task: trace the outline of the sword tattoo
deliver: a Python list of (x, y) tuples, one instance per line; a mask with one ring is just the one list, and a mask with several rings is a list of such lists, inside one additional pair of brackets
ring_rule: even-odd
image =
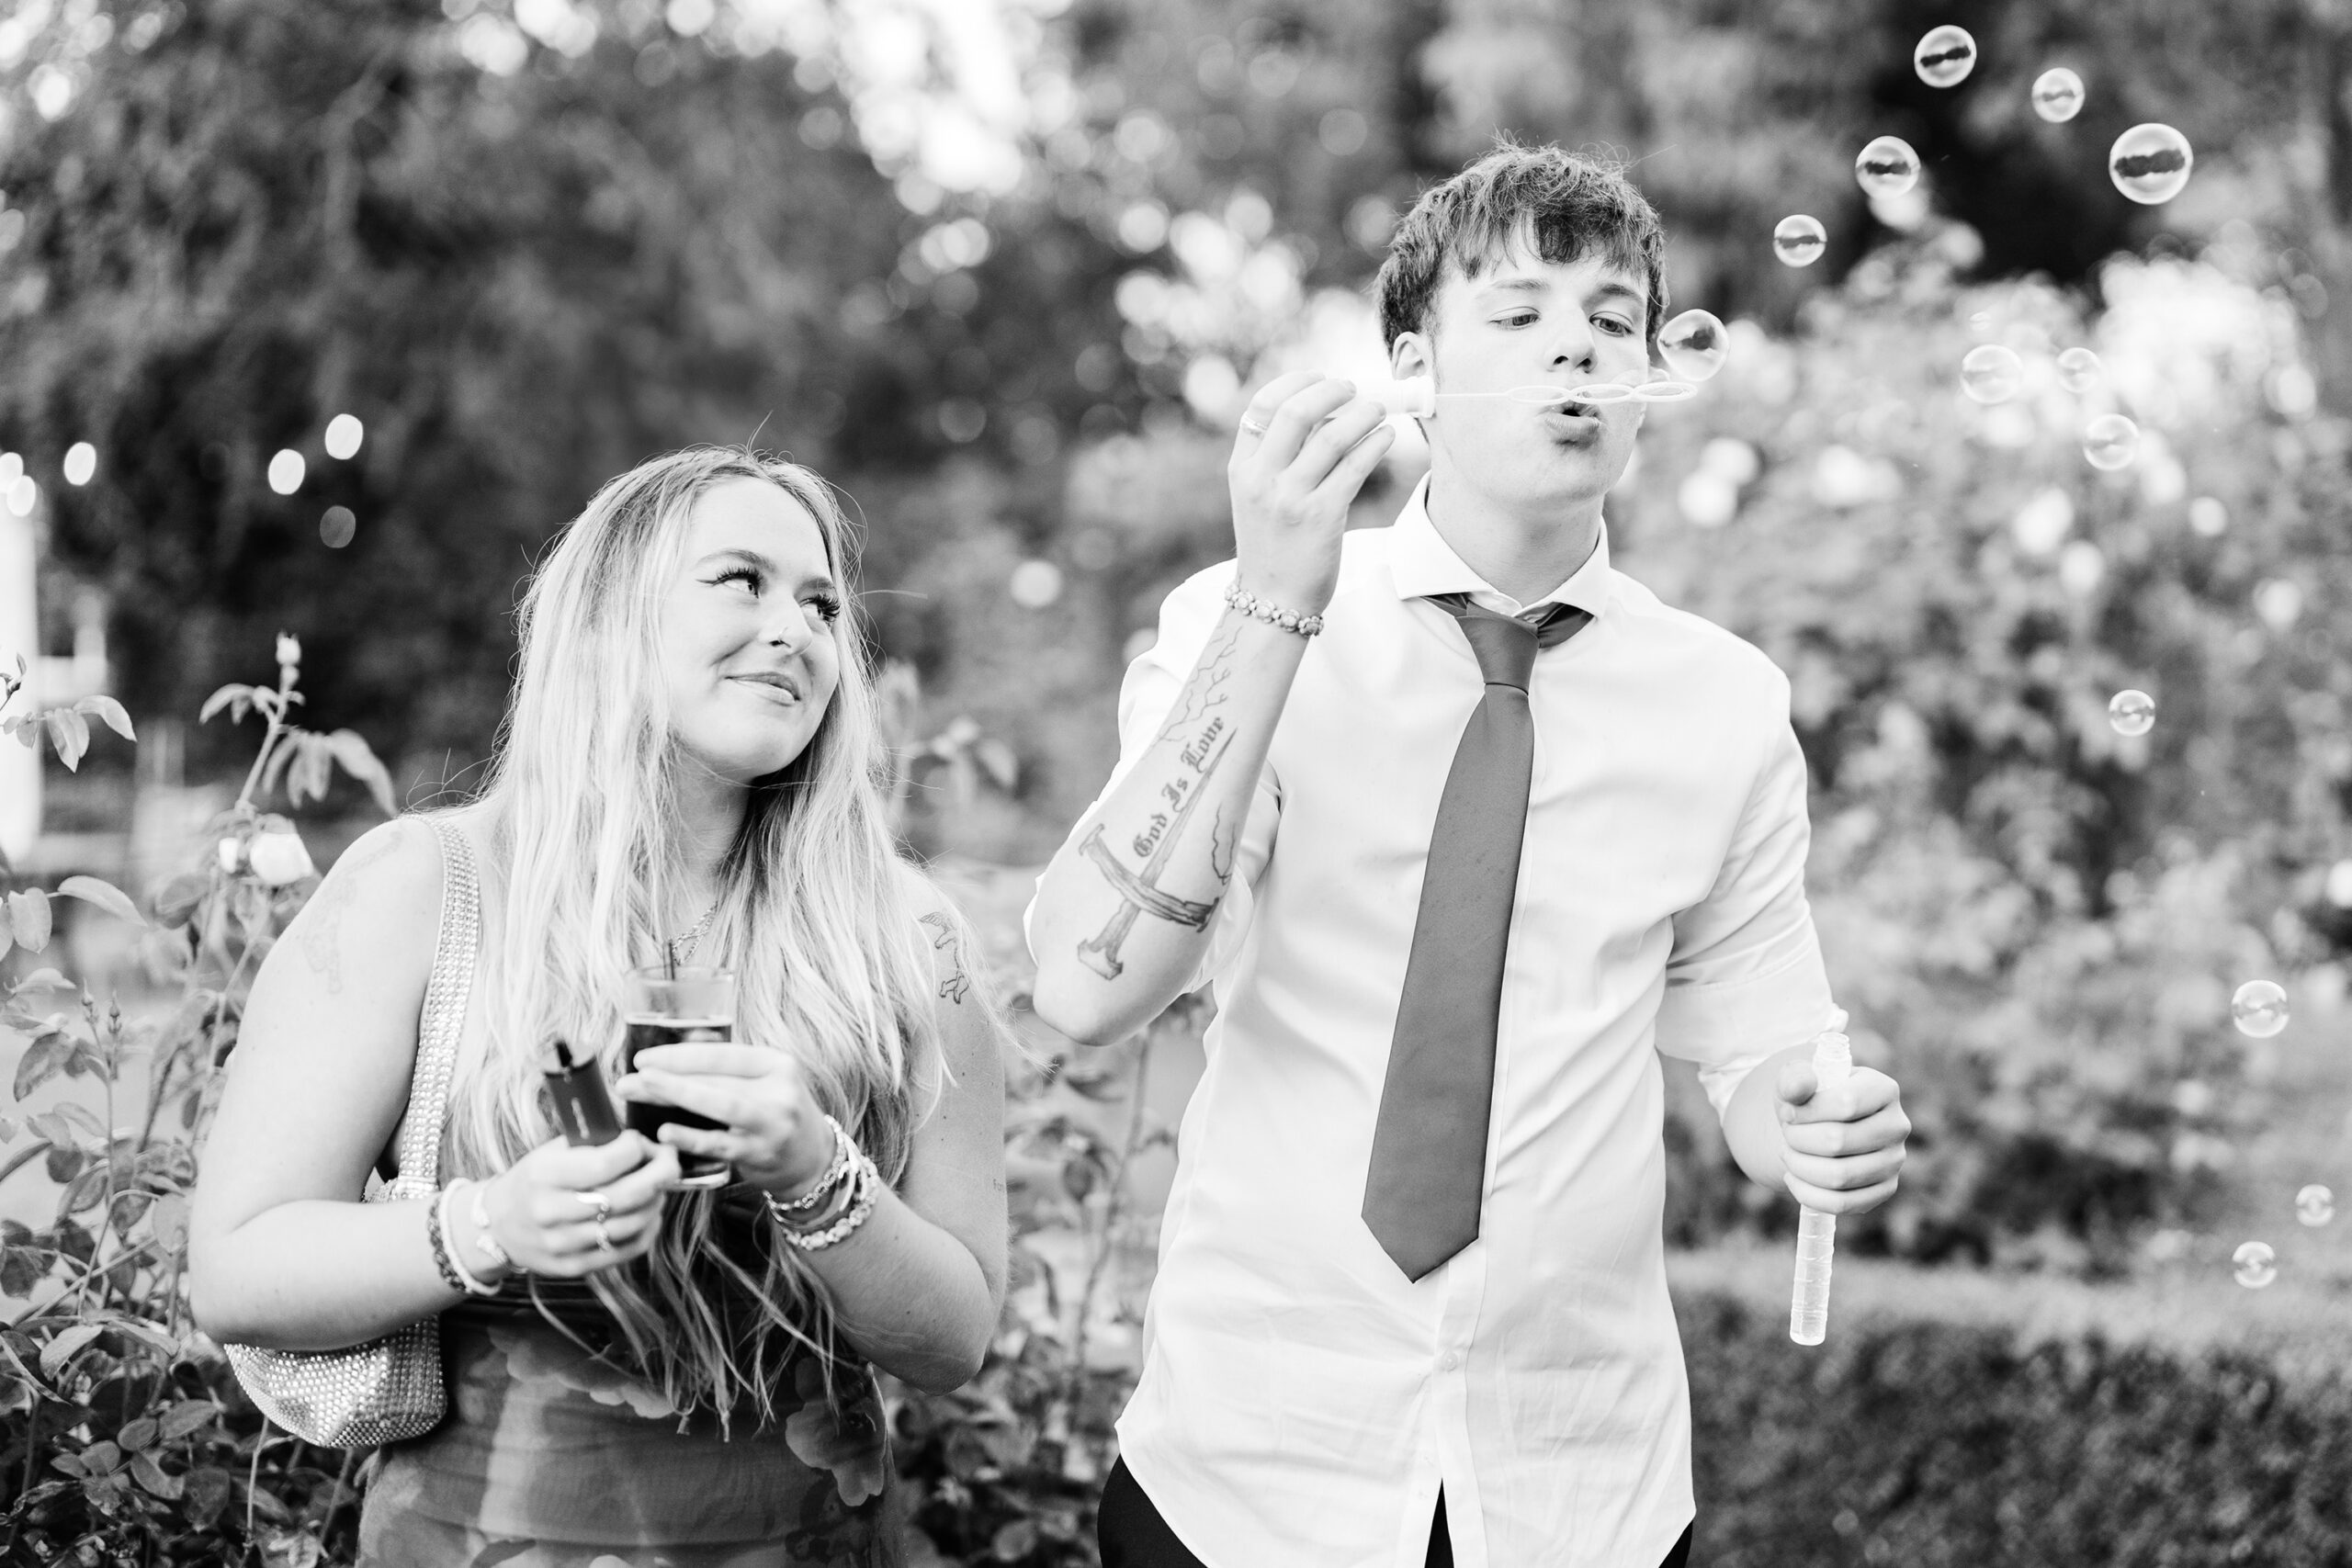
[(1104, 828), (1099, 823), (1080, 846), (1083, 853), (1100, 867), (1124, 901), (1099, 935), (1079, 945), (1080, 959), (1106, 979), (1115, 979), (1125, 969), (1118, 952), (1141, 913), (1202, 931), (1220, 900), (1194, 901), (1175, 897), (1156, 886), (1191, 817), (1207, 792), (1204, 787), (1229, 749), (1232, 737), (1222, 716), (1213, 716), (1199, 737), (1179, 755), (1197, 774), (1193, 781), (1178, 778), (1161, 788), (1172, 809), (1172, 816), (1156, 812), (1132, 846), (1147, 857), (1140, 874), (1128, 870), (1107, 845)]

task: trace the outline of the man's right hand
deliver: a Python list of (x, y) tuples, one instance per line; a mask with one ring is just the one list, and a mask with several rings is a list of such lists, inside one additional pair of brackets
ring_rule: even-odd
[(1298, 615), (1320, 614), (1336, 589), (1341, 538), (1351, 502), (1373, 468), (1394, 443), (1395, 434), (1378, 403), (1355, 396), (1352, 382), (1300, 371), (1278, 378), (1255, 393), (1244, 416), (1228, 467), (1238, 581), (1243, 590)]

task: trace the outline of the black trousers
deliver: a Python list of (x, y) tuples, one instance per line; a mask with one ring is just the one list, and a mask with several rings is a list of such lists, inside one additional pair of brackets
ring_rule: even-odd
[[(1116, 1461), (1104, 1487), (1098, 1517), (1098, 1540), (1102, 1568), (1204, 1568), (1198, 1558), (1179, 1540), (1122, 1461)], [(1453, 1568), (1453, 1561), (1442, 1492), (1436, 1508), (1425, 1568)], [(1688, 1527), (1658, 1568), (1686, 1568), (1692, 1540), (1691, 1527)]]

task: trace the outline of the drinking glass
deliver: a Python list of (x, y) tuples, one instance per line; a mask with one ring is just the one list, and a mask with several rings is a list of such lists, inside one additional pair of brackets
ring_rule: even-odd
[[(624, 1070), (634, 1071), (638, 1052), (652, 1046), (675, 1043), (730, 1041), (735, 1015), (736, 976), (727, 968), (655, 966), (630, 973), (625, 1000)], [(625, 1115), (628, 1126), (658, 1143), (660, 1128), (673, 1122), (693, 1128), (725, 1131), (724, 1125), (700, 1114), (662, 1103), (630, 1100)], [(723, 1159), (679, 1151), (684, 1187), (716, 1188), (731, 1179), (731, 1168)]]

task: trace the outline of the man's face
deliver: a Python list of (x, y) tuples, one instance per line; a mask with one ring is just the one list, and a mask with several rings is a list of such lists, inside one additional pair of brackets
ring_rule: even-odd
[[(1429, 332), (1400, 334), (1391, 353), (1397, 375), (1433, 374), (1438, 393), (1507, 392), (1522, 388), (1574, 388), (1599, 381), (1637, 385), (1649, 378), (1645, 280), (1596, 254), (1565, 262), (1544, 262), (1524, 244), (1511, 246), (1470, 279), (1448, 265), (1431, 302)], [(1427, 426), (1436, 464), (1507, 511), (1544, 513), (1596, 500), (1616, 482), (1630, 458), (1645, 406), (1639, 402), (1544, 407), (1505, 398), (1442, 398)]]

